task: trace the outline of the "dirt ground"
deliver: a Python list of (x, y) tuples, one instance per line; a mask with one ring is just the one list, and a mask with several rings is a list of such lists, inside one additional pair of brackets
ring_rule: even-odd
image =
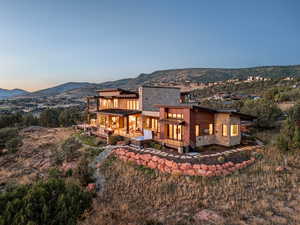
[(35, 127), (33, 128), (28, 128), (21, 131), (20, 134), (23, 138), (23, 144), (20, 148), (16, 154), (10, 154), (4, 155), (0, 157), (0, 186), (5, 184), (9, 182), (21, 184), (26, 184), (30, 183), (38, 178), (45, 176), (45, 172), (51, 168), (53, 164), (53, 150), (57, 145), (61, 143), (71, 135), (74, 131), (68, 128), (49, 128)]

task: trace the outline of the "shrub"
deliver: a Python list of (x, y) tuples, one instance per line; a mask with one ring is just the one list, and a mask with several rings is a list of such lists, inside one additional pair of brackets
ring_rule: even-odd
[(62, 224), (71, 225), (76, 225), (78, 217), (87, 209), (91, 206), (92, 198), (90, 193), (81, 190), (79, 186), (71, 183), (66, 183), (60, 179), (52, 179), (36, 183), (31, 186), (20, 186), (12, 190), (0, 194), (0, 225), (35, 225), (39, 224), (48, 225), (58, 225)]
[(89, 168), (89, 163), (86, 157), (83, 157), (79, 163), (74, 173), (75, 177), (79, 179), (80, 183), (84, 186), (85, 186), (89, 183), (93, 182), (94, 181), (93, 176), (93, 172), (94, 172), (92, 168), (90, 166)]
[(15, 128), (2, 128), (4, 129), (0, 129), (0, 148), (4, 148), (7, 142), (12, 139), (18, 136), (18, 130)]
[(68, 169), (66, 172), (66, 177), (71, 177), (73, 174), (73, 170), (72, 169)]
[(289, 150), (289, 143), (288, 141), (284, 136), (280, 135), (277, 138), (276, 143), (276, 147), (281, 151), (285, 152)]
[(257, 116), (256, 125), (256, 127), (261, 128), (271, 128), (275, 126), (275, 122), (277, 118), (281, 115), (281, 111), (274, 102), (263, 99), (259, 99), (261, 100), (246, 100), (242, 108), (241, 107), (241, 112), (250, 114), (251, 115)]
[(152, 176), (155, 175), (155, 170), (152, 169), (148, 167), (141, 165), (134, 165), (136, 170), (140, 171), (145, 174), (148, 175)]
[(219, 156), (217, 159), (219, 163), (223, 164), (225, 162), (225, 158), (223, 156)]
[(251, 155), (252, 156), (256, 159), (262, 159), (263, 158), (263, 154), (256, 152), (252, 152)]
[(62, 146), (63, 154), (63, 158), (68, 161), (72, 161), (73, 159), (78, 157), (80, 154), (77, 150), (81, 148), (82, 144), (75, 139), (77, 138), (71, 137), (64, 142)]
[(56, 168), (51, 168), (48, 173), (50, 178), (60, 178), (62, 175), (61, 171)]
[(164, 149), (163, 145), (162, 145), (159, 143), (155, 141), (149, 141), (146, 145), (146, 147), (152, 148), (160, 150)]
[(300, 148), (300, 129), (299, 127), (295, 127), (294, 135), (292, 140), (293, 142), (294, 147), (296, 148)]
[(89, 157), (93, 158), (97, 156), (102, 152), (103, 152), (104, 149), (100, 148), (90, 148), (86, 149), (86, 155)]
[(116, 145), (117, 143), (117, 142), (125, 140), (124, 139), (124, 137), (116, 135), (111, 135), (109, 138), (109, 143), (113, 145)]
[(11, 139), (6, 142), (5, 147), (10, 153), (14, 153), (17, 152), (18, 149), (21, 145), (22, 147), (22, 138), (20, 137), (15, 137)]

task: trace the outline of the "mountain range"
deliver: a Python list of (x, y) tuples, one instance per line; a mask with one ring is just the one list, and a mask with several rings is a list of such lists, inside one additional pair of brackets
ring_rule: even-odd
[(294, 65), (290, 66), (269, 66), (246, 68), (233, 69), (223, 68), (195, 68), (175, 69), (155, 71), (155, 72), (148, 74), (141, 74), (135, 78), (123, 79), (115, 81), (111, 81), (98, 84), (85, 82), (70, 82), (50, 88), (30, 93), (19, 89), (11, 90), (12, 94), (7, 94), (7, 89), (2, 95), (0, 90), (0, 97), (13, 97), (22, 95), (22, 97), (40, 97), (42, 96), (49, 97), (47, 96), (74, 98), (81, 98), (90, 95), (95, 95), (97, 89), (110, 88), (122, 88), (135, 89), (142, 85), (150, 85), (162, 83), (169, 83), (174, 82), (179, 83), (188, 81), (191, 82), (208, 82), (225, 81), (231, 79), (247, 79), (248, 76), (260, 76), (268, 78), (300, 77), (300, 65)]
[(0, 99), (4, 99), (11, 98), (17, 96), (29, 94), (30, 93), (26, 91), (21, 89), (12, 89), (14, 90), (2, 89), (0, 87)]

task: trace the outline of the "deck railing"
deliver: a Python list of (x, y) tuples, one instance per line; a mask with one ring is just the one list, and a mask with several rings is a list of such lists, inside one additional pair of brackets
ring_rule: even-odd
[(179, 147), (183, 147), (184, 145), (183, 141), (168, 139), (161, 139), (160, 141), (168, 145)]

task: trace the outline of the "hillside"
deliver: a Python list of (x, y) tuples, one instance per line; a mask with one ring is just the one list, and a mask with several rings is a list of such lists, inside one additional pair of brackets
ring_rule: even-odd
[(61, 93), (66, 92), (70, 90), (81, 88), (83, 88), (92, 84), (88, 83), (89, 82), (69, 82), (51, 88), (45, 89), (31, 93), (30, 96), (51, 96), (56, 95)]
[(180, 84), (180, 83), (188, 81), (193, 82), (206, 82), (225, 81), (231, 79), (247, 79), (248, 76), (262, 76), (268, 78), (273, 78), (296, 77), (300, 77), (300, 64), (295, 66), (271, 66), (261, 67), (245, 68), (237, 69), (199, 68), (164, 70), (158, 71), (148, 74), (141, 74), (135, 78), (118, 80), (116, 81), (102, 83), (96, 85), (90, 89), (86, 87), (75, 90), (73, 90), (65, 94), (72, 94), (76, 93), (78, 94), (84, 91), (89, 94), (94, 95), (96, 89), (107, 88), (122, 88), (135, 89), (142, 85), (149, 85), (175, 82)]
[[(300, 77), (300, 64), (295, 66), (268, 66), (264, 67), (242, 68), (238, 69), (208, 68), (192, 68), (182, 69), (166, 70), (156, 71), (152, 73), (148, 74), (141, 74), (136, 78), (127, 80), (126, 83), (122, 80), (117, 81), (110, 83), (110, 85), (115, 84), (113, 85), (120, 86), (133, 87), (138, 86), (142, 84), (148, 84), (164, 82), (177, 82), (183, 81), (200, 82), (208, 82), (223, 81), (231, 79), (247, 79), (248, 76), (262, 76), (268, 78), (281, 78), (290, 76), (293, 77)], [(106, 83), (103, 84), (107, 85)]]
[(21, 95), (27, 94), (30, 93), (24, 90), (19, 89), (15, 89), (11, 90), (3, 89), (0, 88), (0, 99), (4, 99), (13, 97)]
[(231, 79), (247, 79), (248, 76), (260, 76), (268, 78), (298, 77), (300, 77), (300, 65), (295, 65), (293, 66), (271, 66), (235, 69), (217, 68), (196, 68), (176, 69), (155, 71), (155, 72), (148, 74), (143, 73), (135, 78), (123, 79), (115, 81), (110, 81), (98, 84), (83, 82), (71, 82), (50, 88), (38, 91), (25, 96), (26, 97), (47, 97), (51, 96), (61, 98), (59, 97), (70, 98), (82, 98), (89, 95), (96, 95), (95, 91), (98, 89), (109, 88), (118, 88), (135, 89), (142, 85), (166, 85), (170, 83), (182, 84), (184, 82), (208, 82), (225, 81)]

